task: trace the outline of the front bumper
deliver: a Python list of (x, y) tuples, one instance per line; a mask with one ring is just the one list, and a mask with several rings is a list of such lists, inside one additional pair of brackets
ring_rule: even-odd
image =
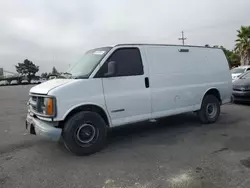
[(236, 101), (243, 101), (250, 102), (250, 91), (239, 91), (233, 90), (233, 94), (232, 92), (233, 96), (233, 100)]
[(37, 118), (33, 117), (28, 114), (26, 120), (26, 128), (29, 132), (30, 134), (34, 134), (42, 137), (46, 139), (55, 141), (59, 141), (61, 137), (62, 130), (61, 128), (57, 128), (53, 126), (50, 122), (43, 121)]

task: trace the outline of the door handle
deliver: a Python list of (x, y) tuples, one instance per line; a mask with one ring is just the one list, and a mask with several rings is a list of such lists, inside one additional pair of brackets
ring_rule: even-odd
[(149, 78), (147, 77), (145, 77), (145, 87), (148, 88), (149, 88)]

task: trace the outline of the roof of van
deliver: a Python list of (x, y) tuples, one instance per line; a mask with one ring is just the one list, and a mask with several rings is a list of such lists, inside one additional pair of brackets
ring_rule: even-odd
[(119, 46), (132, 45), (130, 46), (135, 45), (142, 45), (157, 46), (173, 46), (188, 47), (192, 47), (205, 48), (220, 49), (222, 48), (216, 47), (211, 47), (201, 46), (189, 45), (185, 45), (169, 44), (157, 44), (141, 43), (125, 43), (123, 44), (112, 45), (114, 46), (112, 47)]

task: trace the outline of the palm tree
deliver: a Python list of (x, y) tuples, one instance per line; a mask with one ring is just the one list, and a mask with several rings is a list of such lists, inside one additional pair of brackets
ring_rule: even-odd
[(250, 26), (241, 26), (240, 30), (237, 30), (238, 33), (237, 36), (238, 37), (236, 41), (235, 47), (235, 51), (240, 55), (241, 59), (241, 65), (243, 65), (250, 64)]
[(224, 53), (227, 58), (228, 62), (230, 66), (231, 67), (238, 66), (240, 63), (240, 56), (232, 50), (229, 50), (222, 46), (219, 47), (224, 51)]

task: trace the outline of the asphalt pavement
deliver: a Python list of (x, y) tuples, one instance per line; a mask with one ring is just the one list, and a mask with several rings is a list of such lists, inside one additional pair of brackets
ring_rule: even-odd
[(25, 120), (27, 109), (28, 92), (31, 86), (18, 86), (0, 87), (0, 188), (51, 188), (55, 187), (68, 188), (173, 188), (250, 188), (250, 105), (231, 104), (223, 106), (219, 121), (211, 125), (201, 125), (193, 113), (179, 115), (162, 119), (154, 123), (142, 123), (113, 129), (109, 134), (107, 147), (99, 153), (85, 157), (75, 156), (64, 149), (62, 144), (43, 140), (35, 136), (27, 134), (25, 127)]

